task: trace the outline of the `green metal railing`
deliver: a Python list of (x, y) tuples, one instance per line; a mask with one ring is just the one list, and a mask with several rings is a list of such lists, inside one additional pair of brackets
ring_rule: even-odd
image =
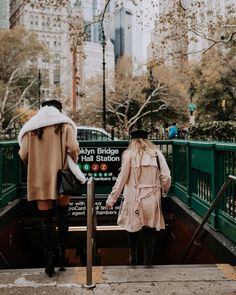
[[(201, 216), (204, 216), (214, 201), (220, 189), (228, 175), (236, 176), (236, 144), (230, 144), (214, 142), (197, 142), (174, 140), (173, 143), (173, 182), (174, 192), (189, 208), (193, 210)], [(216, 230), (222, 233), (234, 242), (236, 242), (236, 195), (235, 184), (232, 182), (224, 193), (224, 196), (221, 201), (213, 211), (209, 219), (210, 225)]]
[(5, 205), (13, 200), (22, 196), (21, 188), (26, 186), (26, 169), (22, 166), (24, 165), (21, 161), (18, 155), (19, 146), (18, 146), (17, 142), (9, 141), (7, 142), (0, 142), (0, 209), (4, 207)]
[[(218, 192), (223, 184), (228, 175), (236, 176), (236, 144), (230, 144), (214, 142), (199, 142), (180, 140), (172, 141), (154, 141), (162, 151), (165, 156), (172, 171), (172, 185), (171, 192), (175, 194), (188, 207), (193, 210), (201, 216), (204, 216), (214, 201)], [(19, 148), (17, 142), (0, 142), (0, 210), (8, 203), (17, 198), (25, 196), (26, 192), (26, 167), (19, 158), (18, 153)], [(211, 227), (220, 232), (236, 243), (236, 188), (233, 182), (224, 193), (223, 198), (211, 214), (209, 221)], [(119, 158), (123, 151), (128, 146), (128, 141), (111, 141), (107, 142), (81, 142), (79, 147), (86, 149), (110, 148), (119, 149)], [(94, 174), (89, 173), (88, 177), (93, 176), (95, 180), (95, 194), (108, 194), (114, 182), (112, 176), (110, 181), (101, 182)], [(120, 166), (120, 161), (111, 164), (114, 168), (113, 173), (117, 173)], [(84, 154), (81, 163), (82, 165), (91, 158)], [(87, 189), (84, 186), (82, 193)]]

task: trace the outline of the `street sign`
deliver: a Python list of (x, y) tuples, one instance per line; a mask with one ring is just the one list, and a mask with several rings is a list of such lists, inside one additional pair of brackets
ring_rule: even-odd
[(121, 165), (121, 160), (122, 154), (126, 147), (98, 147), (100, 146), (94, 147), (81, 147), (80, 150), (79, 161), (78, 161), (82, 171), (85, 175), (86, 179), (88, 179), (92, 176), (94, 178), (96, 186), (113, 186), (116, 180), (120, 170), (119, 169)]
[(189, 112), (192, 112), (196, 110), (197, 108), (196, 104), (194, 103), (189, 103), (188, 108)]

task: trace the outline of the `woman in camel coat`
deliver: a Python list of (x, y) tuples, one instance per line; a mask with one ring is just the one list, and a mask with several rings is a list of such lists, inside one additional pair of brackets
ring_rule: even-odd
[(72, 164), (76, 166), (77, 158), (79, 151), (79, 147), (76, 136), (76, 127), (75, 123), (61, 112), (62, 106), (60, 102), (56, 100), (44, 101), (42, 107), (35, 116), (34, 116), (24, 125), (20, 131), (18, 139), (20, 147), (19, 154), (21, 158), (28, 166), (27, 181), (27, 195), (28, 201), (36, 201), (39, 211), (41, 236), (45, 260), (45, 272), (48, 276), (52, 276), (54, 272), (54, 242), (52, 239), (52, 202), (56, 200), (58, 205), (58, 236), (56, 250), (57, 250), (58, 264), (61, 270), (64, 270), (65, 262), (65, 247), (69, 224), (69, 215), (68, 211), (69, 205), (69, 196), (60, 196), (57, 191), (57, 171), (62, 168), (68, 169), (67, 160), (70, 155)]
[[(164, 157), (158, 148), (152, 142), (147, 139), (148, 133), (142, 129), (131, 132), (131, 141), (127, 150), (123, 152), (121, 170), (114, 186), (106, 202), (107, 208), (112, 208), (123, 190), (124, 201), (121, 212), (118, 218), (118, 224), (128, 232), (128, 237), (130, 249), (130, 264), (137, 265), (137, 245), (139, 233), (142, 230), (144, 237), (143, 241), (144, 251), (144, 265), (151, 265), (153, 256), (155, 241), (155, 232), (165, 228), (165, 224), (161, 207), (161, 189), (165, 194), (169, 190), (171, 183), (170, 171)], [(160, 163), (160, 170), (159, 172), (157, 161), (157, 155)]]

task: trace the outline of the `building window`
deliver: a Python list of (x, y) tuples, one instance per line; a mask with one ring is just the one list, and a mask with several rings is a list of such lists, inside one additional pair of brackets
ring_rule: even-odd
[(57, 44), (59, 48), (61, 45), (61, 37), (58, 37)]
[(48, 17), (46, 21), (46, 29), (48, 30), (50, 27), (50, 18)]
[(42, 16), (42, 31), (45, 31), (45, 18), (46, 17)]
[(60, 68), (55, 68), (54, 71), (54, 84), (60, 84)]
[(91, 42), (92, 38), (91, 33), (92, 35), (91, 28), (91, 24), (88, 24), (88, 22), (86, 23), (85, 21), (85, 29), (86, 37), (86, 41)]
[(35, 27), (38, 27), (39, 23), (39, 19), (38, 16), (35, 16)]
[(53, 40), (53, 46), (56, 47), (57, 47), (57, 40), (56, 36)]
[(49, 54), (45, 54), (42, 59), (42, 62), (45, 63), (49, 63), (50, 59), (49, 58)]
[(56, 29), (57, 27), (57, 19), (55, 18), (53, 18), (53, 23), (52, 21), (53, 25), (53, 28)]
[(60, 54), (55, 54), (54, 57), (54, 63), (56, 66), (60, 66)]
[(49, 69), (42, 69), (41, 72), (42, 81), (42, 85), (44, 88), (48, 88), (49, 86)]
[(46, 44), (49, 48), (50, 46), (50, 36), (48, 34), (46, 40)]
[(34, 26), (34, 18), (31, 14), (30, 16), (30, 28), (33, 28)]

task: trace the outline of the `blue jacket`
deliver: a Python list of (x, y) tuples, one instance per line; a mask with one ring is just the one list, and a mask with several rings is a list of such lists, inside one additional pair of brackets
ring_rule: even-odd
[(169, 131), (169, 139), (173, 139), (177, 137), (178, 131), (176, 126), (170, 126)]

